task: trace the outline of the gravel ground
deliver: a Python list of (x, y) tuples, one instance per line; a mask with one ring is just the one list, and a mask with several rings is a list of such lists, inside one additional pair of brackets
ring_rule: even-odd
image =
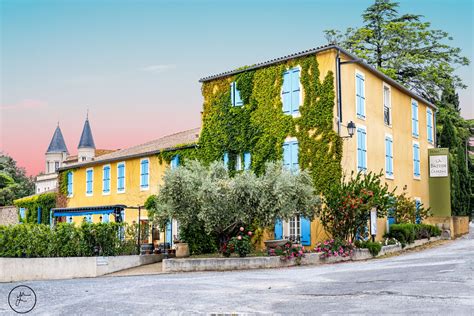
[[(455, 241), (417, 252), (406, 253), (399, 256), (360, 262), (352, 262), (321, 266), (245, 271), (164, 274), (50, 281), (22, 282), (35, 290), (38, 300), (31, 314), (72, 315), (154, 314), (177, 315), (220, 313), (218, 314), (306, 314), (310, 315), (331, 314), (382, 315), (390, 314), (407, 315), (474, 315), (474, 226), (471, 226), (471, 234)], [(13, 314), (7, 302), (8, 293), (17, 283), (2, 283), (0, 287), (0, 314)]]

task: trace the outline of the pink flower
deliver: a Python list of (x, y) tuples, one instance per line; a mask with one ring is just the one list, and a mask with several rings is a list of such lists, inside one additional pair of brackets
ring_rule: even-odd
[(241, 238), (243, 237), (239, 235), (237, 238), (239, 240), (243, 239)]
[(252, 236), (252, 232), (250, 230), (248, 233), (249, 236)]
[(244, 227), (240, 227), (240, 231), (244, 231)]

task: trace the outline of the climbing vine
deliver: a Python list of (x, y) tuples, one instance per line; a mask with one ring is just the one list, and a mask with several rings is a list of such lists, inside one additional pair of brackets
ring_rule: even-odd
[[(37, 223), (50, 224), (50, 210), (56, 206), (56, 193), (45, 193), (27, 197), (25, 197), (14, 201), (14, 205), (18, 208), (26, 208), (25, 218), (21, 222), (32, 223)], [(39, 222), (38, 220), (38, 211), (39, 207), (41, 210), (41, 217)]]

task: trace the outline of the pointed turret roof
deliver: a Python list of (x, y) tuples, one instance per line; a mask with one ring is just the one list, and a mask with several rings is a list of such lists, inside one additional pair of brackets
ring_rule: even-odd
[(58, 123), (58, 125), (54, 133), (46, 153), (61, 153), (65, 152), (68, 153), (68, 151), (60, 128)]
[(91, 148), (95, 149), (95, 144), (93, 138), (92, 133), (89, 122), (88, 117), (86, 117), (81, 137), (79, 143), (78, 148)]

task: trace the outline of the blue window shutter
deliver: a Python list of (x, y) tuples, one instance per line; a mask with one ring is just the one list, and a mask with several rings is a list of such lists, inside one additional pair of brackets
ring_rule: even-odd
[(243, 104), (243, 102), (241, 98), (240, 92), (237, 88), (236, 83), (234, 83), (234, 88), (235, 86), (234, 93), (234, 97), (235, 99), (234, 103), (236, 104), (233, 105), (238, 106), (242, 106)]
[(283, 112), (286, 114), (291, 114), (291, 108), (292, 110), (291, 103), (291, 72), (287, 71), (283, 73), (283, 88), (282, 95), (283, 101), (282, 99), (283, 105)]
[(179, 157), (179, 155), (174, 155), (172, 159), (170, 165), (171, 165), (171, 169), (174, 169), (178, 167), (180, 162)]
[(419, 136), (418, 127), (418, 103), (415, 101), (413, 101), (412, 104), (412, 132), (413, 136), (417, 137)]
[(362, 165), (364, 170), (368, 169), (367, 168), (367, 151), (366, 134), (366, 130), (362, 130), (362, 149), (363, 165)]
[(301, 226), (301, 243), (303, 246), (307, 246), (311, 245), (311, 222), (308, 218), (302, 217), (300, 218)]
[(392, 140), (390, 137), (386, 137), (385, 141), (386, 153), (386, 174), (390, 176), (394, 175), (393, 174), (393, 152), (392, 154), (393, 149)]
[(419, 175), (420, 177), (420, 169), (419, 150), (419, 146), (418, 144), (414, 144), (413, 147), (413, 156), (414, 172), (414, 176), (418, 177)]
[(171, 245), (173, 240), (172, 239), (173, 232), (172, 231), (172, 220), (170, 219), (167, 224), (166, 227), (166, 240), (165, 242), (170, 244)]
[(367, 166), (366, 157), (366, 132), (364, 129), (358, 128), (357, 131), (357, 151), (358, 169), (359, 171), (366, 170)]
[(427, 138), (429, 143), (433, 142), (433, 115), (431, 109), (427, 109)]
[(234, 106), (235, 106), (234, 90), (235, 86), (235, 82), (233, 82), (230, 84), (231, 98), (231, 105)]
[(109, 223), (109, 215), (107, 214), (103, 214), (102, 217), (102, 223)]
[(291, 150), (290, 143), (284, 143), (283, 148), (283, 166), (288, 170), (290, 170), (291, 166)]
[(275, 225), (274, 231), (275, 237), (276, 240), (283, 239), (283, 225), (281, 220), (279, 219), (277, 219)]
[(249, 170), (251, 166), (251, 156), (250, 152), (244, 152), (244, 170)]
[(298, 68), (293, 68), (291, 71), (291, 113), (294, 114), (299, 112), (300, 100), (300, 69)]
[(291, 170), (295, 172), (299, 171), (299, 149), (298, 142), (292, 142), (291, 145)]
[(228, 152), (224, 152), (223, 159), (224, 166), (227, 170), (228, 168), (229, 160), (229, 156)]

